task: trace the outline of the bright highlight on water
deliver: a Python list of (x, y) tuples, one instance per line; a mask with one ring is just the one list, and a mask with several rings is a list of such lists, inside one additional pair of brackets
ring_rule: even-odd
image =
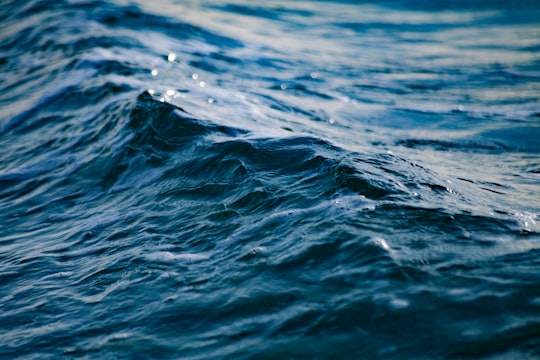
[(516, 359), (540, 357), (540, 7), (537, 1), (301, 1), (188, 0), (138, 1), (32, 1), (3, 1), (0, 14), (0, 359), (23, 359)]

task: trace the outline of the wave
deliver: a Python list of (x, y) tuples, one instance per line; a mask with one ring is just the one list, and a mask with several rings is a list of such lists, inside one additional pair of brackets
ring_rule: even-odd
[(33, 357), (264, 358), (377, 358), (538, 356), (538, 250), (538, 140), (537, 61), (534, 55), (537, 5), (496, 1), (445, 4), (416, 1), (355, 2), (329, 1), (276, 2), (255, 5), (244, 2), (125, 3), (118, 1), (61, 1), (53, 4), (38, 0), (22, 4), (6, 0), (0, 10), (0, 297), (0, 357)]

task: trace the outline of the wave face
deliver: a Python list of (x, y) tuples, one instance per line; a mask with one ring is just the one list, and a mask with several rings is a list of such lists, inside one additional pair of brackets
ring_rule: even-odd
[(540, 165), (540, 7), (536, 1), (462, 1), (436, 2), (417, 0), (365, 2), (331, 1), (160, 1), (7, 1), (0, 10), (0, 357), (26, 359), (87, 358), (207, 359), (540, 358)]

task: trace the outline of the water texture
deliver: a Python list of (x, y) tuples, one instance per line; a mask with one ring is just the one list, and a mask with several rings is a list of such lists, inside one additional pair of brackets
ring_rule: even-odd
[(535, 1), (246, 1), (242, 0), (84, 1), (5, 1), (0, 8), (0, 359), (327, 359), (540, 358), (540, 50), (540, 5)]

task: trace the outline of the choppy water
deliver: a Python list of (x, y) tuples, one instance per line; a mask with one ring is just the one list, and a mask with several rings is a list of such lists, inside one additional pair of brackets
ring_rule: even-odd
[(261, 359), (308, 358), (333, 359), (388, 358), (540, 358), (540, 53), (540, 5), (535, 1), (380, 1), (376, 2), (165, 0), (160, 2), (82, 1), (2, 1), (0, 15), (0, 357), (28, 359), (66, 358)]

